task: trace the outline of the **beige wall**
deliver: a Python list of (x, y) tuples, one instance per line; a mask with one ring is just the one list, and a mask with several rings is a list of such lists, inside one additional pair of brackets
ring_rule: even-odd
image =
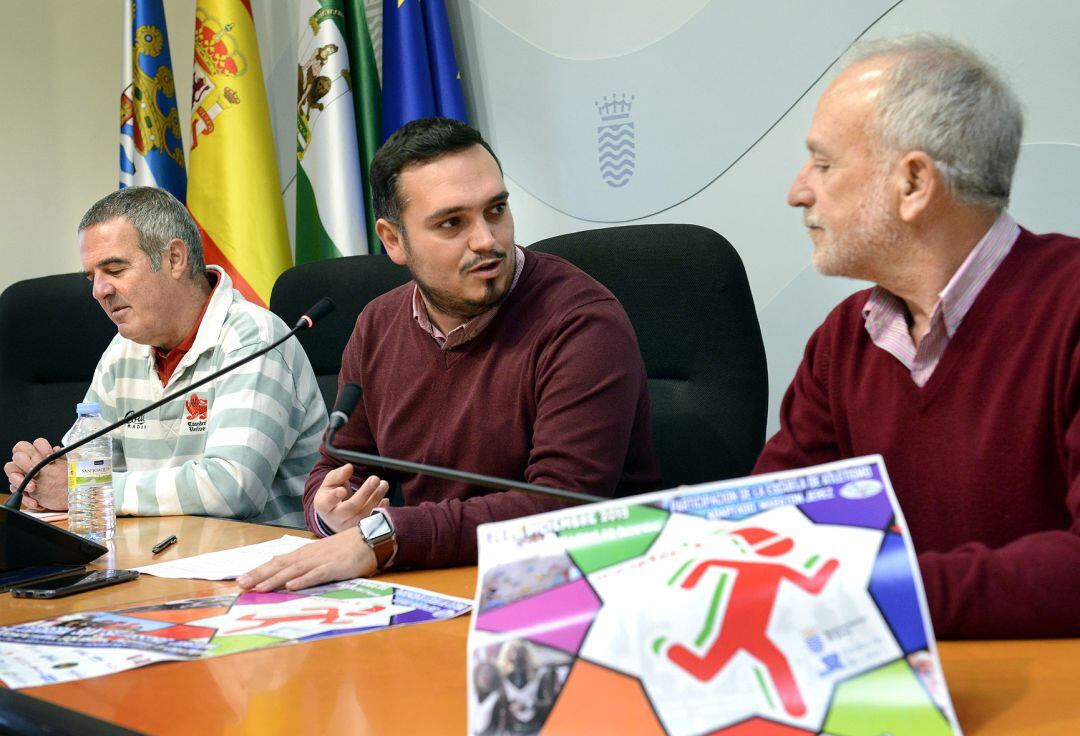
[[(74, 229), (86, 208), (97, 198), (117, 187), (118, 161), (118, 110), (123, 1), (119, 0), (39, 0), (20, 2), (4, 0), (0, 5), (0, 98), (6, 101), (4, 133), (0, 140), (0, 219), (3, 223), (3, 267), (0, 271), (0, 290), (24, 278), (80, 270)], [(189, 0), (166, 0), (176, 79), (190, 79), (192, 56), (187, 40), (194, 23), (194, 3)], [(186, 100), (182, 100), (181, 120), (187, 120)]]
[[(117, 185), (119, 74), (123, 0), (0, 0), (0, 92), (8, 107), (3, 138), (0, 213), (5, 229), (0, 289), (19, 279), (79, 269), (74, 230), (85, 207)], [(1073, 0), (1018, 3), (1013, 0), (901, 0), (868, 31), (871, 36), (926, 30), (953, 35), (988, 56), (1010, 77), (1027, 111), (1025, 145), (1014, 191), (1013, 213), (1029, 228), (1080, 233), (1075, 204), (1080, 186), (1080, 97), (1076, 93), (1075, 71), (1080, 65), (1080, 47), (1073, 32), (1080, 21), (1080, 5)], [(805, 157), (803, 138), (826, 75), (735, 165), (697, 195), (647, 220), (693, 222), (709, 226), (729, 237), (744, 259), (761, 321), (770, 370), (770, 429), (776, 429), (776, 406), (795, 369), (807, 337), (834, 304), (859, 284), (818, 276), (809, 265), (809, 245), (799, 215), (784, 204), (785, 191)], [(252, 0), (273, 123), (279, 132), (277, 146), (287, 216), (291, 219), (294, 149), (297, 0)], [(481, 79), (485, 63), (513, 65), (515, 60), (493, 56), (466, 21), (495, 4), (524, 23), (537, 5), (506, 0), (446, 0), (457, 29), (458, 54), (467, 75), (466, 89), (476, 122), (482, 125), (489, 108), (507, 92), (496, 85), (470, 87), (469, 81)], [(597, 226), (551, 208), (513, 179), (522, 164), (504, 153), (519, 242), (528, 243), (551, 235)], [(186, 140), (195, 0), (165, 0), (174, 69), (181, 93), (180, 110)], [(630, 19), (643, 29), (651, 16), (644, 10)], [(545, 11), (558, 27), (557, 3)], [(663, 8), (688, 7), (698, 5), (688, 0)], [(557, 162), (561, 150), (547, 152)]]

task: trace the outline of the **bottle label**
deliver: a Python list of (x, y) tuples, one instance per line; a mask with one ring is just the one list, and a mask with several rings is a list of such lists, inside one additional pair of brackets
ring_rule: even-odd
[(95, 460), (76, 460), (68, 462), (68, 486), (69, 490), (85, 485), (99, 485), (112, 482), (112, 464), (111, 459), (99, 459)]

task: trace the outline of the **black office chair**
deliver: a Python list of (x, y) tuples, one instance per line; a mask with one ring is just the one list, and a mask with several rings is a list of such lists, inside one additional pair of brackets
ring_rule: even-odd
[(375, 255), (345, 257), (302, 264), (285, 271), (276, 281), (271, 294), (269, 308), (290, 326), (319, 298), (327, 295), (336, 303), (335, 310), (310, 331), (301, 332), (298, 337), (310, 360), (329, 412), (335, 401), (342, 354), (359, 314), (367, 303), (376, 297), (408, 281), (411, 277), (405, 267), (395, 265), (388, 257)]
[(43, 437), (57, 444), (75, 420), (76, 404), (83, 399), (100, 356), (116, 333), (116, 327), (92, 298), (90, 283), (80, 274), (64, 274), (24, 280), (10, 285), (0, 296), (0, 453), (6, 461), (15, 442)]
[(606, 286), (622, 303), (635, 330), (647, 372), (651, 400), (654, 443), (666, 487), (737, 477), (749, 473), (764, 443), (768, 393), (765, 355), (755, 308), (741, 259), (729, 242), (714, 231), (694, 225), (662, 224), (615, 227), (569, 234), (540, 241), (529, 249), (564, 257)]

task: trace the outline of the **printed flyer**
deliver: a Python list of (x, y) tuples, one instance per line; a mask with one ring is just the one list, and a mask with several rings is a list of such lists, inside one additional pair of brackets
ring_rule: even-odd
[(206, 658), (303, 641), (375, 631), (394, 627), (452, 618), (470, 611), (471, 602), (410, 587), (363, 579), (355, 579), (291, 592), (245, 593), (187, 599), (117, 611), (80, 613), (0, 628), (0, 680), (10, 688), (24, 688), (110, 674), (158, 662)]
[(938, 659), (915, 555), (880, 455), (797, 470), (677, 489), (480, 526), (476, 609), (469, 640), (469, 730), (473, 734), (627, 732), (646, 734), (816, 734), (928, 736), (960, 733)]

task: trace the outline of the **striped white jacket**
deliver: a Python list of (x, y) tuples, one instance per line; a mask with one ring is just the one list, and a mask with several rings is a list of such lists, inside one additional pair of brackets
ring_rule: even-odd
[[(140, 418), (134, 416), (123, 429), (114, 432), (114, 490), (118, 515), (205, 515), (304, 528), (302, 496), (305, 479), (318, 457), (318, 448), (328, 421), (325, 406), (307, 356), (295, 337), (271, 352)], [(85, 401), (99, 401), (105, 422), (111, 422), (265, 346), (288, 331), (286, 325), (272, 313), (243, 299), (222, 269), (209, 265), (220, 277), (192, 346), (163, 388), (154, 366), (151, 347), (116, 336), (100, 359)]]

